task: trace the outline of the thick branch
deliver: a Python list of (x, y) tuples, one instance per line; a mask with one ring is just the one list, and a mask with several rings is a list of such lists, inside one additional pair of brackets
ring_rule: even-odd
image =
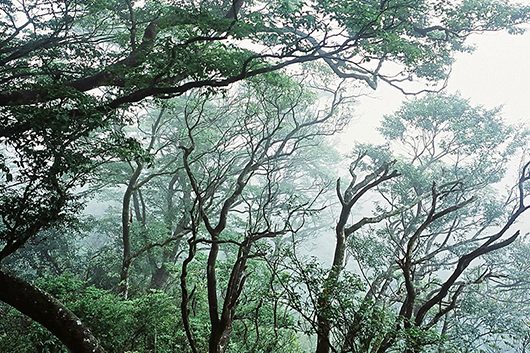
[(518, 185), (519, 189), (519, 203), (518, 207), (500, 231), (493, 235), (479, 247), (471, 252), (462, 256), (459, 260), (457, 265), (453, 272), (440, 288), (439, 291), (420, 307), (417, 313), (415, 321), (415, 325), (421, 325), (425, 317), (430, 309), (442, 301), (448, 294), (451, 288), (473, 260), (490, 252), (507, 246), (515, 241), (520, 232), (518, 231), (510, 237), (504, 240), (497, 242), (508, 230), (515, 222), (521, 214), (525, 212), (530, 206), (524, 205), (524, 184), (530, 179), (529, 170), (530, 162), (524, 166)]
[(49, 294), (26, 282), (21, 279), (0, 270), (0, 300), (12, 306), (19, 311), (37, 322), (46, 328), (64, 344), (71, 352), (80, 353), (105, 353), (105, 351), (87, 327), (81, 322), (79, 318), (68, 309)]

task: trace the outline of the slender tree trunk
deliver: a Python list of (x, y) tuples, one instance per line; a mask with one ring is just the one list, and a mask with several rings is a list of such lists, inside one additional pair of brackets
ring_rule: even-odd
[[(168, 269), (168, 265), (174, 264), (179, 254), (181, 241), (184, 236), (187, 228), (189, 229), (191, 220), (189, 215), (188, 206), (191, 202), (191, 190), (186, 182), (185, 175), (181, 172), (177, 172), (172, 178), (169, 183), (166, 198), (165, 222), (169, 238), (174, 238), (179, 234), (183, 234), (173, 245), (169, 245), (168, 248), (164, 247), (162, 253), (162, 259), (159, 266), (155, 263), (151, 272), (150, 289), (162, 289), (166, 284), (170, 277), (170, 273)], [(175, 227), (173, 217), (176, 212), (174, 203), (175, 189), (177, 182), (183, 190), (182, 203), (180, 207), (185, 210)]]
[(182, 237), (184, 237), (184, 229), (188, 224), (188, 217), (183, 218), (179, 224), (170, 236), (174, 238), (177, 234), (182, 233), (181, 237), (168, 249), (164, 248), (162, 254), (162, 260), (160, 266), (155, 264), (154, 268), (151, 272), (151, 278), (149, 288), (154, 289), (162, 289), (167, 283), (170, 277), (170, 272), (168, 269), (168, 264), (174, 264), (178, 256)]
[(219, 251), (218, 236), (219, 235), (215, 234), (211, 236), (213, 241), (210, 250), (207, 263), (207, 289), (209, 312), (211, 327), (211, 331), (209, 339), (209, 353), (222, 353), (219, 349), (219, 341), (222, 333), (222, 323), (219, 317), (217, 289), (216, 264), (218, 253)]
[(384, 213), (376, 217), (368, 218), (364, 218), (347, 228), (347, 223), (352, 209), (358, 200), (368, 191), (389, 179), (399, 176), (397, 171), (389, 171), (394, 162), (385, 163), (361, 181), (356, 184), (357, 177), (354, 172), (357, 165), (364, 155), (361, 154), (357, 160), (350, 167), (350, 172), (352, 179), (349, 185), (343, 195), (340, 189), (340, 179), (337, 180), (337, 195), (341, 203), (342, 207), (335, 229), (336, 241), (332, 266), (329, 271), (317, 300), (317, 342), (316, 353), (329, 353), (331, 348), (330, 341), (331, 326), (330, 317), (332, 294), (335, 290), (344, 265), (346, 250), (346, 242), (348, 237), (366, 224), (372, 223), (376, 223), (387, 217)]
[(346, 249), (344, 231), (340, 225), (336, 231), (336, 243), (333, 262), (332, 266), (324, 283), (324, 287), (318, 298), (317, 327), (317, 342), (316, 353), (328, 353), (330, 350), (330, 333), (331, 329), (329, 317), (330, 297), (332, 291), (335, 290), (336, 285), (344, 264), (345, 253)]
[(188, 266), (190, 262), (194, 259), (196, 252), (196, 232), (195, 227), (191, 237), (188, 241), (189, 248), (188, 249), (188, 254), (187, 258), (183, 260), (181, 273), (180, 277), (181, 297), (181, 301), (180, 306), (182, 319), (184, 328), (189, 345), (192, 353), (197, 353), (197, 349), (195, 340), (190, 323), (190, 315), (189, 302), (193, 294), (189, 292), (187, 282)]
[(252, 240), (248, 237), (239, 249), (236, 261), (233, 266), (227, 286), (220, 319), (212, 323), (209, 341), (209, 353), (224, 353), (228, 345), (232, 332), (234, 314), (237, 307), (239, 297), (243, 289), (245, 279), (244, 272), (252, 244)]
[(122, 265), (120, 275), (119, 289), (119, 293), (126, 299), (128, 298), (129, 284), (129, 273), (131, 262), (131, 255), (130, 232), (130, 216), (129, 209), (132, 191), (132, 187), (128, 187), (124, 195), (122, 206), (122, 241), (123, 245), (122, 254)]
[(82, 323), (78, 317), (57, 300), (47, 293), (28, 283), (21, 279), (0, 270), (0, 300), (8, 304), (37, 322), (46, 328), (66, 346), (72, 353), (105, 353), (105, 351), (87, 327)]
[(122, 266), (120, 274), (119, 293), (126, 299), (128, 298), (129, 290), (129, 278), (130, 266), (132, 261), (131, 254), (130, 227), (131, 215), (130, 209), (132, 196), (135, 190), (136, 183), (142, 171), (143, 165), (139, 163), (131, 176), (123, 197), (122, 206), (122, 215), (121, 219), (122, 225), (122, 239), (123, 245), (122, 262)]

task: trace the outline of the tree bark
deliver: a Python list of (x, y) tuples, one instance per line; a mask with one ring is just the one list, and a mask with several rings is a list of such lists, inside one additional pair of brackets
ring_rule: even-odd
[(122, 238), (123, 246), (122, 265), (120, 275), (119, 292), (126, 299), (128, 298), (129, 290), (129, 274), (132, 261), (131, 252), (130, 229), (131, 216), (130, 209), (132, 196), (135, 190), (136, 184), (143, 168), (143, 164), (139, 163), (133, 172), (128, 183), (127, 188), (123, 196), (121, 221), (122, 225)]
[(165, 263), (161, 263), (163, 264), (161, 266), (156, 268), (152, 273), (150, 282), (149, 287), (151, 289), (162, 289), (168, 281), (170, 273), (169, 272), (166, 267)]
[[(317, 342), (316, 353), (328, 353), (330, 350), (330, 337), (331, 325), (328, 317), (329, 313), (328, 312), (330, 304), (330, 292), (334, 290), (343, 267), (346, 249), (344, 229), (344, 224), (338, 224), (336, 232), (336, 243), (333, 262), (332, 266), (325, 281), (325, 286), (318, 299), (317, 330)], [(349, 211), (347, 213), (349, 216)]]
[(98, 341), (76, 315), (49, 294), (43, 291), (19, 278), (0, 270), (0, 300), (8, 304), (37, 322), (46, 328), (66, 346), (72, 353), (105, 353), (105, 351)]

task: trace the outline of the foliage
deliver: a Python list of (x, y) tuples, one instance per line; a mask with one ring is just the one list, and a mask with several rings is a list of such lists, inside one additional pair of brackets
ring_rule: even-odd
[[(46, 290), (63, 302), (84, 321), (89, 323), (101, 341), (102, 345), (109, 351), (116, 352), (137, 351), (148, 352), (156, 345), (157, 352), (174, 352), (177, 347), (184, 347), (182, 333), (176, 320), (178, 312), (174, 299), (160, 292), (152, 292), (133, 300), (126, 301), (112, 293), (88, 285), (71, 275), (67, 274), (62, 276), (48, 277), (39, 281), (42, 288)], [(46, 330), (10, 308), (4, 306), (2, 311), (8, 320), (2, 320), (2, 330), (0, 344), (3, 348), (16, 353), (41, 351), (46, 352), (67, 352), (63, 345)], [(25, 335), (16, 334), (21, 330), (25, 331)]]
[[(518, 238), (501, 238), (506, 230), (488, 235), (496, 226), (511, 225), (525, 209), (526, 173), (521, 177), (519, 207), (510, 210), (515, 192), (506, 201), (499, 198), (493, 184), (502, 180), (508, 160), (527, 144), (528, 130), (503, 124), (499, 110), (473, 106), (459, 95), (426, 94), (411, 100), (396, 113), (384, 118), (381, 132), (388, 142), (385, 146), (359, 145), (352, 156), (349, 185), (335, 184), (341, 210), (335, 229), (336, 252), (331, 268), (298, 253), (309, 233), (329, 230), (326, 197), (339, 159), (326, 140), (349, 122), (354, 89), (365, 85), (374, 89), (381, 81), (410, 94), (409, 81), (421, 82), (421, 91), (437, 91), (448, 77), (454, 53), (473, 50), (464, 43), (471, 33), (505, 29), (516, 34), (529, 19), (529, 8), (493, 0), (434, 1), (386, 0), (275, 0), (269, 1), (181, 0), (66, 0), (0, 1), (0, 250), (0, 298), (50, 329), (51, 333), (6, 305), (0, 308), (0, 350), (14, 352), (67, 352), (58, 337), (74, 352), (298, 352), (306, 350), (302, 336), (317, 336), (317, 353), (328, 353), (333, 345), (337, 351), (418, 352), (425, 349), (493, 344), (470, 334), (464, 322), (475, 319), (482, 289), (514, 302), (490, 282), (495, 276), (461, 264), (478, 249), (492, 268), (519, 279), (525, 276), (490, 254)], [(110, 211), (80, 221), (85, 201), (96, 200)], [(492, 339), (506, 338), (494, 317), (483, 312), (481, 327), (492, 328)], [(361, 197), (371, 205), (358, 221), (350, 224)], [(456, 277), (467, 281), (444, 285), (444, 275), (458, 263)], [(527, 332), (517, 319), (512, 320), (519, 338), (503, 344), (514, 345)], [(76, 326), (64, 328), (64, 322), (77, 323), (80, 340), (67, 342)], [(44, 304), (20, 300), (27, 292), (39, 297)], [(352, 268), (345, 268), (348, 255), (356, 261)], [(458, 328), (443, 329), (442, 318)], [(504, 310), (490, 301), (491, 312)]]

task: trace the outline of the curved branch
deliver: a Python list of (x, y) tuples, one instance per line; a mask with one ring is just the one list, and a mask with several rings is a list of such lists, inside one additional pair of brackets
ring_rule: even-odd
[(98, 341), (76, 315), (49, 294), (32, 285), (19, 278), (0, 270), (0, 300), (8, 304), (37, 322), (46, 328), (64, 344), (71, 352), (80, 353), (105, 353), (105, 351)]

